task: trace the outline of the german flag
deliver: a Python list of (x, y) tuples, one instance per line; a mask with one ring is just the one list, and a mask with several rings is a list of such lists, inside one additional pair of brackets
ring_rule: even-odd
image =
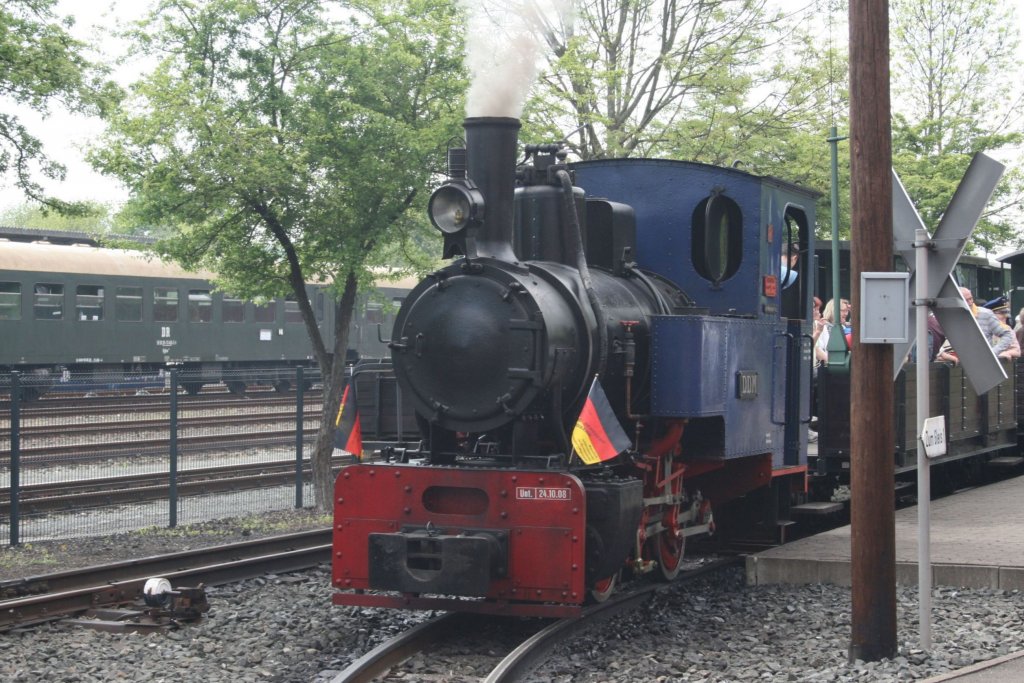
[(631, 443), (614, 413), (598, 380), (595, 376), (584, 406), (573, 430), (571, 438), (574, 450), (584, 464), (590, 465), (609, 460), (629, 448)]
[(361, 460), (362, 454), (361, 423), (355, 396), (354, 384), (351, 379), (345, 388), (336, 421), (335, 447), (342, 449), (354, 455)]

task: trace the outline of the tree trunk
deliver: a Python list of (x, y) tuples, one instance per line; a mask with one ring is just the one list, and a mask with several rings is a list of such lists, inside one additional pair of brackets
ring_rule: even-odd
[(312, 461), (315, 507), (320, 512), (330, 512), (332, 506), (334, 478), (332, 474), (331, 465), (336, 428), (335, 421), (340, 408), (343, 389), (346, 378), (345, 361), (350, 326), (356, 301), (357, 281), (354, 273), (350, 271), (346, 278), (344, 290), (335, 305), (334, 343), (332, 359), (329, 367), (321, 367), (324, 387), (323, 409)]

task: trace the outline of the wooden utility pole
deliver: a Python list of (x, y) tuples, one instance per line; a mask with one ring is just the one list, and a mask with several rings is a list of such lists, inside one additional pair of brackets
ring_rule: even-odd
[[(893, 374), (893, 349), (889, 344), (861, 344), (855, 328), (851, 362), (851, 576), (852, 626), (849, 658), (870, 661), (894, 657), (897, 652), (895, 581)], [(893, 257), (890, 94), (888, 0), (851, 0), (849, 8), (851, 197), (851, 287), (854, 324), (862, 308), (860, 273), (891, 271)]]

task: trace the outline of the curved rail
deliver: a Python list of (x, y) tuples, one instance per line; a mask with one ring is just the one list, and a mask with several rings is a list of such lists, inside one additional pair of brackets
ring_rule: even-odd
[[(483, 680), (487, 683), (512, 683), (523, 679), (542, 663), (556, 645), (583, 630), (622, 611), (635, 608), (658, 592), (695, 579), (701, 576), (741, 562), (742, 558), (731, 557), (713, 561), (680, 575), (673, 583), (641, 583), (636, 589), (616, 595), (605, 602), (587, 607), (578, 617), (553, 621), (526, 639), (501, 660)], [(423, 623), (381, 644), (350, 664), (330, 683), (369, 683), (415, 654), (470, 628), (481, 615), (469, 613), (448, 613)]]
[(438, 642), (465, 629), (469, 620), (479, 616), (463, 613), (447, 613), (420, 624), (382, 643), (353, 662), (337, 676), (330, 683), (368, 683), (380, 675), (409, 658), (413, 654), (423, 651)]
[(668, 583), (649, 583), (631, 591), (614, 596), (606, 602), (587, 607), (579, 617), (559, 620), (542, 629), (526, 640), (506, 656), (485, 679), (483, 683), (509, 683), (523, 679), (541, 664), (556, 645), (583, 630), (622, 611), (634, 608), (660, 591), (695, 579), (706, 574), (737, 564), (741, 561), (737, 556), (714, 561), (680, 575), (675, 581)]

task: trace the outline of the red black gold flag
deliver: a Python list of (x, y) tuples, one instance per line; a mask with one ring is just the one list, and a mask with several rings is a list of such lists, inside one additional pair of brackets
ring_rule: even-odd
[(571, 439), (575, 452), (584, 463), (590, 465), (609, 460), (627, 449), (631, 442), (615, 415), (596, 376), (580, 415), (573, 430)]
[(355, 396), (354, 386), (351, 381), (345, 388), (338, 414), (336, 420), (335, 446), (355, 455), (358, 459), (362, 459), (361, 423)]

